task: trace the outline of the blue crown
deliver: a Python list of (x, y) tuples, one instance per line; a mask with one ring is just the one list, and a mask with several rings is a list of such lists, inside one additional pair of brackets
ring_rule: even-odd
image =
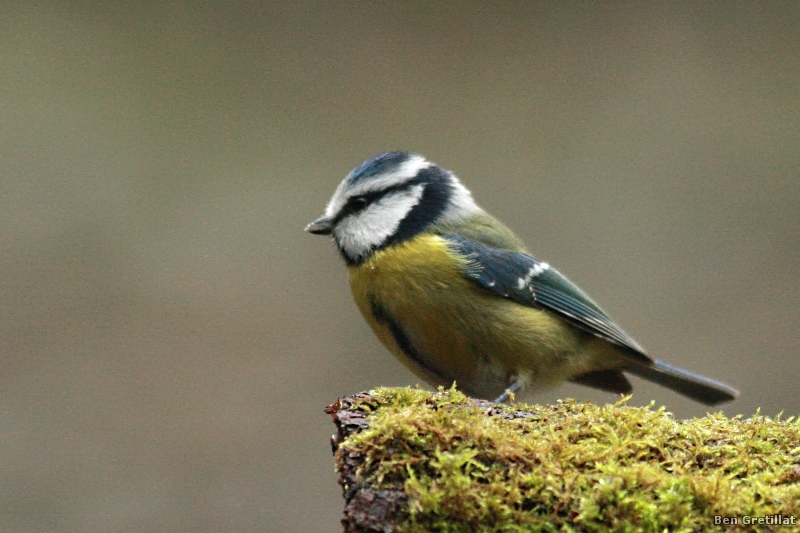
[(410, 159), (413, 154), (406, 151), (392, 151), (386, 152), (367, 160), (351, 172), (347, 179), (351, 184), (364, 180), (398, 166)]

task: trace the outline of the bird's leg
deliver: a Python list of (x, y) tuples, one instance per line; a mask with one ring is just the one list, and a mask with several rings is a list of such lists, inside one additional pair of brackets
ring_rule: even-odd
[(514, 377), (509, 386), (505, 389), (503, 393), (497, 397), (494, 401), (494, 403), (504, 403), (508, 401), (513, 394), (521, 388), (523, 384), (521, 380), (518, 376), (514, 376)]

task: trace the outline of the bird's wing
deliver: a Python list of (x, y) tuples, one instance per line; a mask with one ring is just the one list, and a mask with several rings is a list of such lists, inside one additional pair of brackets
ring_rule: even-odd
[(468, 260), (468, 266), (463, 275), (484, 289), (523, 305), (540, 308), (554, 313), (580, 328), (608, 341), (631, 349), (650, 361), (642, 347), (616, 324), (593, 300), (574, 284), (546, 263), (542, 262), (527, 254), (490, 247), (454, 233), (449, 233), (442, 236), (454, 251)]

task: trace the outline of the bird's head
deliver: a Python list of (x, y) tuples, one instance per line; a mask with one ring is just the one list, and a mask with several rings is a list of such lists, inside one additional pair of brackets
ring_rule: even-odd
[(327, 206), (324, 215), (307, 226), (306, 231), (316, 234), (331, 235), (348, 264), (358, 264), (383, 247), (409, 239), (427, 230), (436, 223), (459, 221), (480, 211), (469, 192), (453, 173), (440, 167), (417, 154), (403, 151), (393, 151), (384, 153), (366, 161), (349, 173), (339, 185)]

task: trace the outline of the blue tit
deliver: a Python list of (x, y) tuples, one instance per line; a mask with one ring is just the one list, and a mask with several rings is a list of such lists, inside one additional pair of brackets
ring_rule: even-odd
[(704, 404), (714, 405), (735, 399), (739, 393), (729, 386), (651, 358), (635, 340), (621, 329), (587, 294), (545, 262), (535, 259), (515, 234), (477, 205), (468, 189), (450, 172), (414, 153), (393, 150), (368, 160), (349, 173), (336, 189), (322, 217), (307, 225), (308, 233), (331, 236), (347, 266), (352, 295), (360, 311), (382, 343), (414, 373), (433, 386), (455, 386), (471, 396), (503, 402), (518, 390), (539, 391), (567, 380), (608, 392), (626, 394), (632, 391), (626, 372), (659, 384)]

